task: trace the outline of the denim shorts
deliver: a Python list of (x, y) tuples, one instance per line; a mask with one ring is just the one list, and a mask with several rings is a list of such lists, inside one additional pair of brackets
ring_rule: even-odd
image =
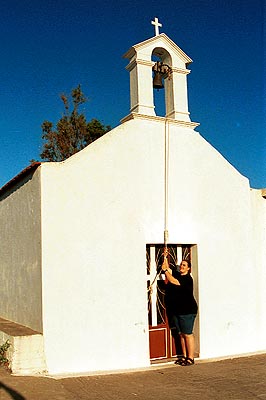
[(193, 332), (194, 323), (196, 316), (196, 314), (187, 314), (183, 315), (176, 315), (172, 316), (171, 327), (171, 329), (177, 329), (178, 334), (179, 333), (188, 334), (192, 334)]

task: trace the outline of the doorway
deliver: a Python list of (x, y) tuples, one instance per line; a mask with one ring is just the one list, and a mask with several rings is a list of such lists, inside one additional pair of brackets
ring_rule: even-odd
[[(149, 334), (150, 356), (151, 362), (171, 359), (176, 356), (175, 343), (170, 331), (167, 319), (164, 299), (165, 289), (164, 275), (160, 273), (163, 260), (163, 254), (164, 244), (146, 244), (147, 288), (148, 318), (149, 326)], [(170, 268), (176, 271), (182, 259), (186, 259), (192, 262), (192, 273), (194, 284), (194, 295), (198, 302), (197, 287), (197, 246), (189, 244), (167, 244)], [(199, 356), (199, 349), (198, 332), (195, 331), (198, 324), (196, 320), (194, 332), (195, 336), (196, 353), (195, 356)]]

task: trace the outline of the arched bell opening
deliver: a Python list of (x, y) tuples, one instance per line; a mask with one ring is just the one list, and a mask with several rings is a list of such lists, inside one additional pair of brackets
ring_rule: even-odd
[(172, 86), (169, 82), (171, 79), (172, 70), (171, 66), (172, 64), (172, 60), (170, 54), (163, 48), (158, 47), (153, 50), (152, 55), (151, 61), (153, 62), (152, 72), (153, 76), (153, 96), (155, 111), (156, 116), (160, 116), (165, 117), (167, 114), (169, 101), (167, 98), (170, 94), (171, 89), (172, 91)]

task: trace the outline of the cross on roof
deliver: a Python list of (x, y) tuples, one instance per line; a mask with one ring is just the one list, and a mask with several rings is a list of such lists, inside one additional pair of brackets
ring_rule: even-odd
[(158, 36), (159, 34), (159, 27), (163, 27), (162, 26), (161, 22), (160, 24), (158, 19), (156, 16), (154, 21), (151, 21), (151, 24), (155, 26), (155, 35)]

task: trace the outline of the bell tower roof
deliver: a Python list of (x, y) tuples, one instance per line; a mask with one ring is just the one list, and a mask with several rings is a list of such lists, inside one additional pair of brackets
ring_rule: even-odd
[[(172, 53), (176, 55), (176, 57), (183, 61), (186, 66), (194, 61), (178, 46), (166, 35), (167, 34), (162, 33), (156, 36), (155, 36), (133, 46), (125, 53), (123, 57), (128, 59), (132, 59), (138, 53), (142, 54), (143, 51), (147, 49), (156, 47), (157, 48), (167, 49), (169, 53)], [(159, 52), (158, 56), (160, 57), (161, 53)], [(158, 55), (155, 52), (154, 55)]]

